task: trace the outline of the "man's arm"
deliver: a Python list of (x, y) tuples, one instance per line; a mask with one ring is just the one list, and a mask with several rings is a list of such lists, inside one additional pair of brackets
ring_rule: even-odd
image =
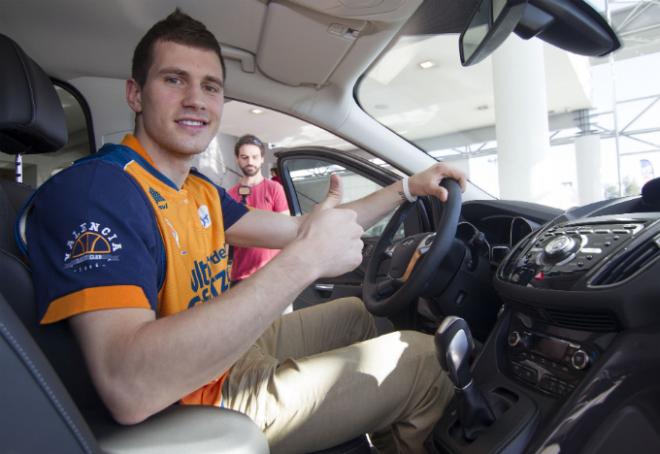
[[(374, 225), (387, 214), (397, 208), (404, 200), (402, 181), (400, 180), (394, 183), (358, 200), (340, 206), (353, 210), (358, 214), (358, 222), (365, 230)], [(409, 177), (409, 189), (413, 196), (434, 196), (445, 202), (447, 198), (447, 191), (439, 185), (444, 178), (452, 178), (458, 181), (463, 191), (465, 189), (466, 177), (460, 170), (450, 167), (443, 163), (438, 163), (421, 172)]]
[(71, 318), (70, 323), (83, 351), (97, 390), (117, 421), (126, 424), (136, 423), (163, 409), (221, 375), (248, 349), (304, 288), (321, 276), (337, 276), (357, 267), (361, 261), (362, 229), (355, 221), (356, 215), (352, 210), (330, 209), (338, 204), (338, 200), (331, 196), (302, 222), (289, 246), (257, 273), (219, 297), (172, 316), (156, 319), (153, 312), (145, 309), (116, 309), (82, 313)]
[[(278, 249), (283, 248), (293, 240), (301, 223), (305, 221), (306, 215), (295, 217), (285, 217), (268, 211), (252, 210), (244, 216), (227, 231), (227, 238), (229, 243), (236, 246), (259, 247)], [(404, 201), (402, 182), (398, 181), (365, 197), (339, 206), (357, 212), (357, 222), (366, 230), (400, 205)], [(445, 202), (447, 195), (447, 191), (439, 185), (443, 178), (451, 178), (456, 179), (464, 191), (466, 182), (465, 176), (462, 172), (443, 163), (438, 163), (421, 172), (409, 178), (409, 188), (412, 195), (419, 196), (432, 195)], [(341, 198), (341, 183), (337, 175), (331, 176), (329, 193), (335, 197)]]

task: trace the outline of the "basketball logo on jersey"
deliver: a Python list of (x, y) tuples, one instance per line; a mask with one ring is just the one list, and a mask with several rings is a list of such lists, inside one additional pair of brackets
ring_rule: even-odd
[(205, 229), (210, 227), (211, 226), (211, 222), (210, 213), (208, 207), (205, 205), (201, 205), (198, 209), (198, 213), (200, 221), (202, 225)]
[(72, 269), (76, 272), (85, 271), (106, 266), (106, 262), (118, 261), (119, 257), (116, 252), (122, 249), (122, 245), (118, 240), (118, 235), (114, 233), (111, 228), (95, 222), (86, 222), (79, 225), (72, 233), (73, 239), (68, 241), (65, 248), (64, 265), (65, 269)]

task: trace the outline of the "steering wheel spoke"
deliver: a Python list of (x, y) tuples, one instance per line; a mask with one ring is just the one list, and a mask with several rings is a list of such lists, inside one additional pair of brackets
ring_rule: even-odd
[(385, 298), (389, 297), (393, 294), (400, 288), (402, 284), (399, 279), (398, 279), (388, 277), (378, 282), (377, 287), (377, 293), (380, 298)]

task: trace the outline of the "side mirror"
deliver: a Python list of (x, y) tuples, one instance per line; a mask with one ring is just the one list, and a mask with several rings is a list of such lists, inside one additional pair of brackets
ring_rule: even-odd
[(470, 19), (458, 42), (462, 66), (469, 66), (477, 63), (492, 53), (513, 32), (524, 39), (537, 37), (555, 46), (577, 54), (589, 56), (603, 56), (619, 48), (621, 45), (615, 33), (598, 12), (582, 0), (482, 0)]

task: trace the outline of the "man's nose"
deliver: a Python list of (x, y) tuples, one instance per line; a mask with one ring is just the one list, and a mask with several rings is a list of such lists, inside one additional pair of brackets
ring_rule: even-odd
[(184, 107), (197, 109), (200, 110), (206, 110), (206, 105), (203, 94), (202, 88), (196, 84), (189, 84), (185, 92), (185, 95), (183, 101)]

